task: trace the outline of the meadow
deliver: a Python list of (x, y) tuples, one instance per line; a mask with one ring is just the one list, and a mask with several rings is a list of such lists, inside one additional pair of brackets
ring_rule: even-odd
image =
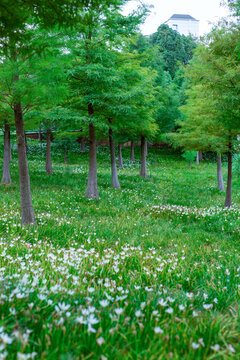
[[(81, 153), (77, 149), (69, 155), (69, 165), (63, 164), (63, 153), (53, 146), (53, 175), (45, 174), (45, 143), (31, 142), (28, 155), (34, 208), (36, 212), (38, 227), (22, 228), (20, 224), (20, 202), (17, 157), (15, 149), (11, 166), (12, 186), (0, 186), (1, 205), (0, 219), (0, 359), (120, 360), (211, 359), (240, 359), (240, 318), (239, 303), (240, 281), (240, 195), (239, 191), (240, 179), (235, 172), (233, 184), (233, 209), (222, 210), (225, 194), (217, 189), (216, 163), (205, 160), (189, 169), (187, 162), (171, 150), (148, 149), (148, 179), (139, 178), (140, 149), (136, 148), (136, 163), (130, 163), (130, 149), (123, 148), (124, 169), (119, 169), (120, 190), (111, 188), (110, 157), (108, 148), (98, 147), (98, 179), (100, 200), (85, 200), (88, 168), (88, 153)], [(224, 179), (226, 184), (226, 164), (224, 164)]]

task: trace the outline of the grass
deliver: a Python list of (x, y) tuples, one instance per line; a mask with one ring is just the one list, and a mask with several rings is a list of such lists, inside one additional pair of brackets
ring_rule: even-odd
[[(136, 149), (136, 164), (130, 163), (130, 149), (123, 149), (124, 169), (119, 169), (120, 191), (111, 188), (110, 170), (108, 149), (98, 148), (98, 177), (100, 200), (85, 200), (88, 164), (88, 154), (71, 153), (69, 167), (63, 166), (63, 154), (54, 148), (54, 175), (45, 175), (44, 150), (34, 141), (30, 147), (29, 162), (33, 200), (38, 223), (36, 228), (20, 228), (20, 203), (16, 152), (11, 166), (12, 186), (0, 188), (2, 202), (0, 220), (0, 359), (91, 359), (110, 360), (163, 359), (240, 359), (240, 332), (239, 311), (240, 271), (239, 214), (240, 197), (238, 176), (234, 177), (233, 189), (234, 209), (226, 212), (216, 210), (224, 204), (224, 194), (216, 189), (216, 164), (205, 161), (189, 170), (187, 162), (171, 152), (149, 149), (148, 164), (149, 179), (139, 179), (139, 149)], [(210, 215), (194, 216), (195, 206), (202, 215), (214, 207)], [(159, 210), (159, 205), (170, 205), (167, 209)], [(226, 166), (224, 166), (224, 176), (226, 181)], [(178, 206), (179, 211), (174, 211), (174, 205)]]

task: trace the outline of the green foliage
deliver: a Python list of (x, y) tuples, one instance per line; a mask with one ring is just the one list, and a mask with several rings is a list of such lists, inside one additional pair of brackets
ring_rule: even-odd
[(195, 160), (197, 155), (197, 151), (185, 151), (182, 155), (183, 158), (187, 160), (192, 162), (193, 161)]

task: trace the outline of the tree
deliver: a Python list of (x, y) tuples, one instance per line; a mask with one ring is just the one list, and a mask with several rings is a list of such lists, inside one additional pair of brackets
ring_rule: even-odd
[(36, 30), (43, 29), (49, 29), (54, 26), (63, 27), (68, 27), (77, 23), (80, 15), (79, 9), (82, 7), (83, 3), (79, 1), (63, 0), (43, 1), (41, 5), (37, 2), (30, 0), (19, 0), (17, 8), (14, 0), (9, 1), (3, 0), (0, 5), (0, 34), (1, 42), (0, 55), (12, 63), (13, 71), (12, 75), (13, 94), (12, 92), (14, 113), (18, 150), (19, 170), (20, 184), (21, 202), (22, 224), (35, 224), (35, 217), (32, 202), (29, 173), (28, 168), (25, 145), (23, 110), (20, 96), (24, 94), (20, 92), (19, 82), (21, 79), (21, 73), (25, 67), (19, 66), (19, 59), (24, 60), (27, 65), (31, 59), (37, 55), (39, 57), (47, 47), (45, 42), (47, 38), (51, 38), (49, 31), (46, 33), (46, 37), (41, 38), (42, 41), (36, 41)]

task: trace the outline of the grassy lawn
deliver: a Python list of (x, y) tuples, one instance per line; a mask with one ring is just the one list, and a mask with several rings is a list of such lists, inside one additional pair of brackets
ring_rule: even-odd
[[(39, 227), (26, 229), (20, 226), (20, 200), (16, 152), (11, 167), (13, 185), (0, 187), (1, 204), (0, 213), (0, 359), (97, 359), (101, 360), (140, 359), (240, 359), (240, 313), (239, 308), (240, 276), (240, 221), (240, 180), (234, 175), (233, 192), (234, 209), (222, 212), (225, 194), (217, 190), (216, 164), (205, 161), (189, 170), (187, 162), (170, 152), (150, 149), (148, 159), (148, 179), (140, 179), (139, 174), (139, 149), (136, 149), (136, 164), (130, 164), (130, 149), (123, 149), (124, 169), (119, 170), (120, 191), (111, 188), (109, 152), (107, 148), (98, 148), (98, 177), (100, 200), (85, 200), (88, 166), (88, 154), (70, 153), (70, 166), (63, 165), (63, 154), (54, 151), (52, 176), (45, 175), (44, 152), (36, 145), (31, 145), (29, 160), (33, 201)], [(226, 181), (226, 164), (223, 175)]]

